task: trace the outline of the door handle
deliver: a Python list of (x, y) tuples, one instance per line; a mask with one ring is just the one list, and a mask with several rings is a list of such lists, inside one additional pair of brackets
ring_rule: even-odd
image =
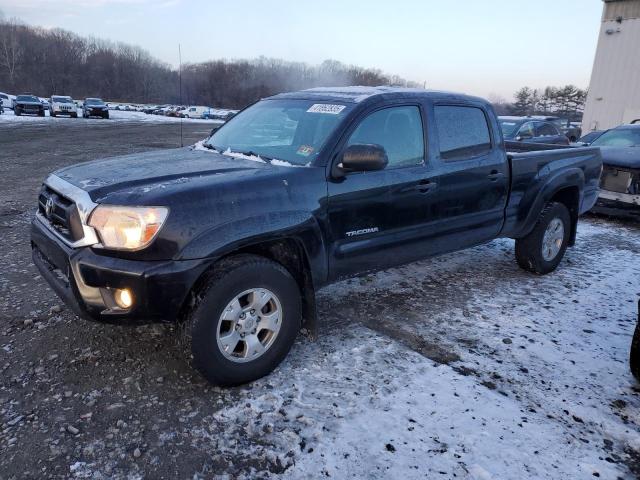
[(495, 170), (493, 170), (487, 177), (490, 181), (494, 182), (504, 177), (504, 174)]
[(433, 182), (429, 180), (422, 180), (418, 182), (418, 184), (413, 188), (416, 190), (421, 193), (425, 194), (430, 192), (434, 190), (437, 186), (437, 183)]

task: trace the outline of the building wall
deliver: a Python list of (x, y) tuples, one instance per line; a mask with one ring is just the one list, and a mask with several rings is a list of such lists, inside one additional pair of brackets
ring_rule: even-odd
[(583, 133), (593, 130), (611, 128), (640, 118), (640, 0), (619, 0), (605, 1), (599, 39), (591, 77), (582, 125)]

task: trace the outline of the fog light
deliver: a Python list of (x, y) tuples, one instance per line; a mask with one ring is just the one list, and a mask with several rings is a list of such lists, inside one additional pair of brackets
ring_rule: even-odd
[(116, 289), (114, 295), (114, 299), (119, 308), (125, 309), (129, 309), (133, 304), (133, 297), (131, 291), (128, 289)]

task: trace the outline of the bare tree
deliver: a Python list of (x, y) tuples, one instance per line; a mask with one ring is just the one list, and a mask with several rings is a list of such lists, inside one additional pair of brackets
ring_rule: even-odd
[(0, 24), (0, 66), (6, 71), (10, 86), (15, 87), (16, 74), (22, 55), (22, 49), (19, 40), (19, 29), (23, 28), (15, 18)]

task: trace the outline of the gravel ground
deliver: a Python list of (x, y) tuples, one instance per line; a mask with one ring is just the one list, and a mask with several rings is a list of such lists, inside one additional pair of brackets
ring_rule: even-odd
[[(179, 130), (175, 123), (142, 123), (133, 118), (123, 122), (63, 121), (0, 124), (0, 386), (0, 478), (307, 478), (441, 478), (500, 479), (637, 478), (640, 473), (640, 388), (628, 372), (627, 359), (640, 287), (640, 238), (638, 225), (593, 218), (582, 219), (576, 248), (570, 249), (558, 271), (544, 278), (526, 274), (515, 266), (512, 241), (500, 240), (479, 247), (329, 286), (318, 295), (322, 329), (316, 343), (301, 337), (284, 363), (271, 376), (244, 387), (228, 389), (211, 388), (185, 361), (170, 325), (129, 328), (80, 321), (62, 305), (31, 265), (28, 228), (40, 182), (52, 169), (105, 156), (178, 146)], [(203, 138), (209, 129), (206, 124), (184, 123), (185, 145)]]

